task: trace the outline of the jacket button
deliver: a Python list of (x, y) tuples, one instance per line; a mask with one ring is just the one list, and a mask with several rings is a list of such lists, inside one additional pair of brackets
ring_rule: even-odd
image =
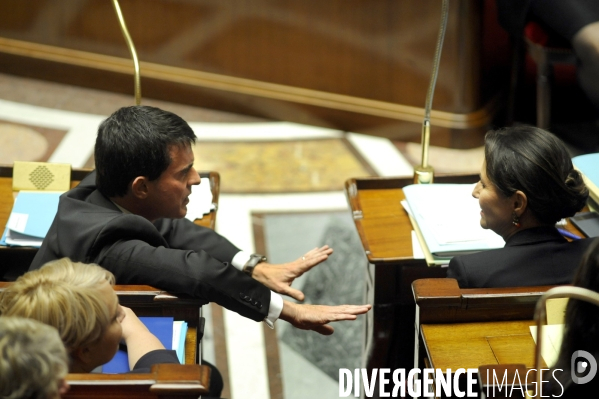
[(244, 299), (245, 298), (245, 294), (241, 292), (240, 291), (239, 295), (241, 299)]

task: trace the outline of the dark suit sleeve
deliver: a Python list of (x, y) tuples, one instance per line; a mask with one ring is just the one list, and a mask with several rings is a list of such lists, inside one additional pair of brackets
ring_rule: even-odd
[(121, 215), (106, 223), (96, 239), (88, 261), (98, 263), (115, 274), (118, 284), (145, 284), (155, 286), (175, 294), (189, 295), (210, 302), (214, 302), (245, 317), (261, 322), (267, 315), (270, 303), (270, 290), (244, 273), (216, 259), (203, 250), (169, 248), (150, 223), (134, 215)]
[(168, 243), (171, 248), (199, 251), (204, 251), (214, 258), (225, 263), (230, 263), (233, 258), (240, 250), (224, 237), (217, 233), (211, 229), (199, 226), (186, 219), (161, 219), (153, 223), (160, 233)]
[(158, 349), (149, 352), (145, 354), (139, 359), (130, 372), (133, 373), (149, 373), (153, 365), (158, 364), (180, 364), (180, 363), (175, 350)]
[(462, 261), (460, 256), (456, 256), (451, 259), (448, 266), (447, 277), (456, 279), (458, 284), (460, 288), (468, 288), (467, 273), (465, 269), (464, 263)]

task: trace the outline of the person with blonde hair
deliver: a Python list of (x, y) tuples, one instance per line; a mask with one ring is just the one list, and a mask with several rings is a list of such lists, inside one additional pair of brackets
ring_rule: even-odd
[(68, 386), (64, 378), (68, 371), (68, 360), (65, 348), (56, 329), (37, 321), (18, 317), (0, 317), (0, 397), (6, 399), (55, 399), (68, 390)]
[[(18, 316), (38, 320), (57, 329), (70, 357), (70, 372), (79, 373), (87, 373), (110, 361), (117, 351), (122, 338), (126, 342), (129, 364), (131, 371), (140, 373), (149, 372), (151, 365), (161, 363), (179, 363), (175, 351), (166, 349), (158, 339), (148, 330), (131, 309), (119, 305), (118, 298), (112, 287), (115, 281), (113, 274), (97, 265), (73, 262), (66, 257), (47, 264), (37, 270), (29, 272), (20, 277), (0, 295), (0, 314), (8, 316)], [(219, 396), (223, 385), (217, 370), (213, 368), (211, 381), (210, 396)]]

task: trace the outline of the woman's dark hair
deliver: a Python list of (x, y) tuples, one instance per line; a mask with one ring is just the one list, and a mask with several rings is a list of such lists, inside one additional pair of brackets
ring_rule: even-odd
[[(561, 369), (561, 371), (556, 370), (556, 375), (564, 386), (569, 383), (571, 375), (571, 358), (575, 351), (583, 350), (596, 357), (599, 355), (599, 307), (591, 303), (574, 299), (569, 299), (566, 311), (564, 335), (557, 362), (553, 369)], [(572, 285), (599, 292), (599, 238), (594, 240), (586, 251), (574, 277)], [(593, 381), (595, 388), (599, 382), (599, 377), (596, 377)]]
[(98, 190), (107, 197), (124, 196), (132, 180), (139, 176), (144, 176), (151, 180), (157, 179), (168, 167), (171, 161), (169, 150), (170, 145), (189, 145), (195, 141), (195, 134), (188, 124), (181, 118), (173, 113), (149, 106), (132, 106), (119, 109), (104, 121), (100, 125), (95, 145), (96, 183)]
[(518, 126), (489, 131), (485, 137), (485, 151), (486, 173), (491, 182), (508, 198), (518, 190), (526, 194), (529, 208), (540, 223), (553, 224), (562, 218), (572, 216), (584, 206), (588, 197), (588, 191), (579, 172), (573, 168), (570, 156), (562, 142), (552, 134), (539, 128), (530, 126)]

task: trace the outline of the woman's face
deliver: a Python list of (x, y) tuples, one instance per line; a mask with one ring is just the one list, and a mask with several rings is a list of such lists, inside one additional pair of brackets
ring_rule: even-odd
[(122, 330), (121, 323), (125, 315), (124, 311), (119, 304), (118, 298), (111, 285), (106, 280), (98, 288), (109, 310), (110, 317), (110, 323), (99, 340), (89, 346), (90, 354), (94, 368), (109, 362), (114, 356), (117, 351), (122, 335)]
[(485, 229), (490, 229), (501, 236), (506, 240), (517, 228), (513, 225), (514, 199), (511, 197), (505, 197), (493, 183), (488, 178), (486, 174), (486, 162), (483, 162), (480, 174), (480, 180), (476, 185), (472, 193), (473, 197), (478, 199), (481, 210), (480, 214), (481, 216), (480, 225)]

